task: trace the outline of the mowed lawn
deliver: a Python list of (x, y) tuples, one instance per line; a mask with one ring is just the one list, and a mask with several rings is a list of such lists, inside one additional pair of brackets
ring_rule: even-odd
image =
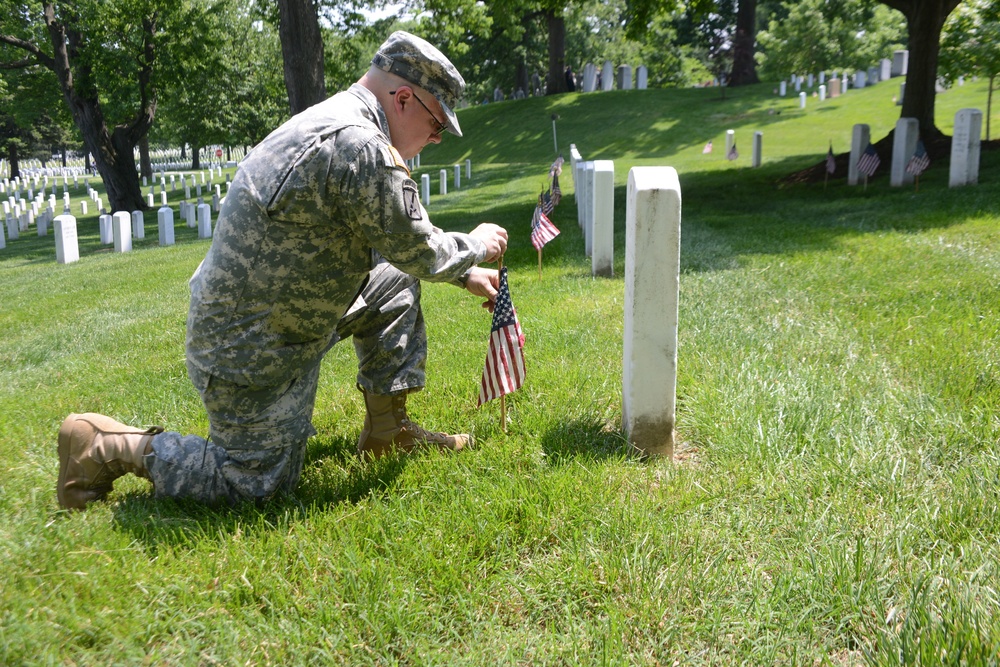
[[(183, 363), (188, 280), (209, 245), (178, 221), (176, 246), (158, 248), (155, 211), (147, 211), (145, 237), (126, 255), (99, 244), (96, 215), (81, 216), (81, 261), (56, 265), (51, 240), (29, 230), (0, 253), (0, 664), (305, 665), (863, 665), (995, 664), (1000, 658), (1000, 465), (1000, 151), (984, 150), (977, 186), (949, 189), (947, 164), (936, 161), (914, 187), (890, 188), (886, 162), (866, 187), (847, 187), (843, 173), (824, 183), (784, 185), (783, 177), (848, 149), (854, 123), (869, 123), (873, 139), (882, 139), (898, 119), (896, 79), (831, 100), (779, 98), (773, 83), (722, 92), (716, 89), (626, 91), (503, 102), (459, 111), (465, 137), (425, 149), (416, 178), (430, 173), (435, 194), (439, 171), (471, 159), (473, 176), (428, 206), (437, 226), (464, 231), (487, 219), (509, 228), (510, 289), (526, 336), (527, 384), (508, 398), (506, 433), (496, 403), (475, 407), (490, 321), (478, 300), (452, 286), (424, 284), (424, 306), (430, 338), (427, 389), (410, 400), (412, 416), (429, 428), (474, 432), (478, 447), (456, 456), (430, 452), (365, 464), (352, 453), (364, 417), (350, 342), (335, 348), (324, 365), (303, 480), (297, 494), (256, 506), (206, 508), (191, 502), (155, 498), (147, 481), (124, 477), (109, 500), (81, 513), (62, 513), (55, 500), (55, 432), (69, 412), (99, 411), (131, 423), (205, 435), (208, 425)], [(621, 426), (625, 187), (630, 167), (676, 167), (683, 196), (676, 457), (646, 462), (630, 454)], [(576, 216), (572, 175), (563, 172), (564, 199), (551, 218), (563, 232), (544, 250), (542, 276), (528, 235), (533, 207), (554, 157), (553, 113), (559, 152), (615, 161), (615, 278), (592, 278)], [(982, 81), (945, 91), (937, 99), (938, 126), (948, 134), (957, 109), (986, 106)], [(764, 166), (750, 168), (751, 137), (763, 132)], [(734, 129), (740, 158), (724, 159), (726, 130)]]

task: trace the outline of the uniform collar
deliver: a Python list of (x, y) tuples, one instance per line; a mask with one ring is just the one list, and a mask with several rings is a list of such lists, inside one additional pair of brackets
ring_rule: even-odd
[(390, 136), (388, 121), (384, 111), (373, 92), (361, 84), (356, 83), (351, 85), (347, 92), (351, 93), (360, 99), (367, 109), (372, 120), (376, 122), (382, 132), (388, 137)]

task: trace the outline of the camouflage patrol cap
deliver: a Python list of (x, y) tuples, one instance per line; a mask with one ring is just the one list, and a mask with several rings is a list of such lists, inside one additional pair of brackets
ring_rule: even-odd
[(454, 110), (464, 93), (465, 85), (464, 80), (455, 67), (441, 51), (423, 39), (404, 31), (396, 31), (381, 45), (370, 63), (383, 71), (392, 73), (430, 92), (440, 103), (446, 116), (449, 131), (458, 136), (463, 136)]

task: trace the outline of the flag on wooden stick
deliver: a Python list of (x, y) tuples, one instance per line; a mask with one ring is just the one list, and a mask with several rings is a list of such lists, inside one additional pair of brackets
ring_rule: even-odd
[(707, 142), (702, 151), (703, 154), (707, 154), (712, 152), (713, 148), (713, 144), (711, 140)]
[(489, 346), (482, 378), (478, 402), (480, 406), (489, 401), (514, 391), (523, 385), (525, 374), (525, 368), (523, 352), (524, 336), (511, 300), (507, 278), (507, 268), (503, 266), (500, 270), (499, 287), (494, 309)]
[(930, 160), (925, 147), (922, 141), (918, 139), (914, 155), (910, 159), (905, 169), (907, 173), (917, 177), (925, 171), (929, 166)]
[(558, 206), (561, 200), (561, 190), (558, 178), (558, 174), (555, 174), (552, 179), (551, 192), (551, 197), (553, 205)]
[(857, 170), (867, 178), (873, 175), (880, 164), (880, 158), (870, 141), (857, 163)]
[(834, 154), (832, 150), (832, 144), (831, 142), (826, 159), (826, 172), (831, 175), (835, 173), (836, 167), (836, 162)]
[(727, 155), (727, 159), (731, 161), (737, 159), (739, 156), (737, 149), (735, 141), (729, 151)]
[(536, 250), (541, 250), (543, 246), (560, 234), (560, 232), (542, 210), (540, 206), (536, 206), (533, 217), (531, 235), (531, 241)]

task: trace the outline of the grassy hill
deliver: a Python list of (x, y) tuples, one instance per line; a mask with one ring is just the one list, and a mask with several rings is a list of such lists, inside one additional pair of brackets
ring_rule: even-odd
[[(465, 136), (424, 150), (420, 178), (471, 158), (474, 176), (429, 205), (437, 225), (462, 231), (490, 219), (510, 229), (511, 290), (527, 339), (528, 383), (508, 399), (508, 432), (501, 430), (497, 406), (474, 407), (490, 318), (474, 298), (450, 286), (425, 284), (424, 305), (430, 339), (427, 389), (411, 399), (413, 417), (433, 429), (472, 430), (480, 446), (457, 457), (429, 453), (363, 465), (352, 454), (363, 416), (350, 344), (335, 347), (324, 366), (302, 484), (297, 495), (257, 507), (205, 508), (186, 501), (156, 500), (144, 480), (121, 479), (109, 501), (70, 516), (57, 509), (55, 433), (67, 412), (100, 411), (131, 423), (204, 434), (208, 426), (183, 364), (188, 281), (208, 246), (180, 225), (176, 247), (157, 248), (155, 216), (147, 214), (146, 239), (119, 256), (98, 243), (95, 215), (81, 218), (81, 262), (57, 266), (51, 239), (24, 232), (0, 257), (0, 664), (688, 665), (991, 664), (1000, 651), (1000, 465), (1000, 235), (998, 151), (983, 151), (979, 186), (948, 189), (946, 164), (935, 162), (916, 188), (889, 188), (885, 169), (863, 189), (843, 182), (783, 186), (782, 177), (848, 148), (853, 123), (867, 122), (878, 139), (895, 125), (897, 84), (886, 82), (824, 103), (778, 98), (769, 84), (738, 90), (627, 91), (504, 102), (460, 111)], [(683, 208), (677, 455), (672, 462), (632, 458), (620, 431), (624, 188), (630, 167), (673, 165), (681, 176)], [(585, 158), (616, 161), (616, 278), (592, 279), (576, 219), (571, 175), (563, 173), (564, 200), (552, 218), (563, 233), (545, 249), (542, 279), (527, 235), (534, 201), (553, 158), (552, 113), (562, 154), (574, 142)], [(948, 133), (956, 109), (983, 105), (986, 84), (973, 82), (938, 96), (938, 125)], [(749, 168), (752, 132), (764, 132), (764, 166)], [(723, 151), (726, 130), (734, 128), (741, 157), (728, 162)]]

